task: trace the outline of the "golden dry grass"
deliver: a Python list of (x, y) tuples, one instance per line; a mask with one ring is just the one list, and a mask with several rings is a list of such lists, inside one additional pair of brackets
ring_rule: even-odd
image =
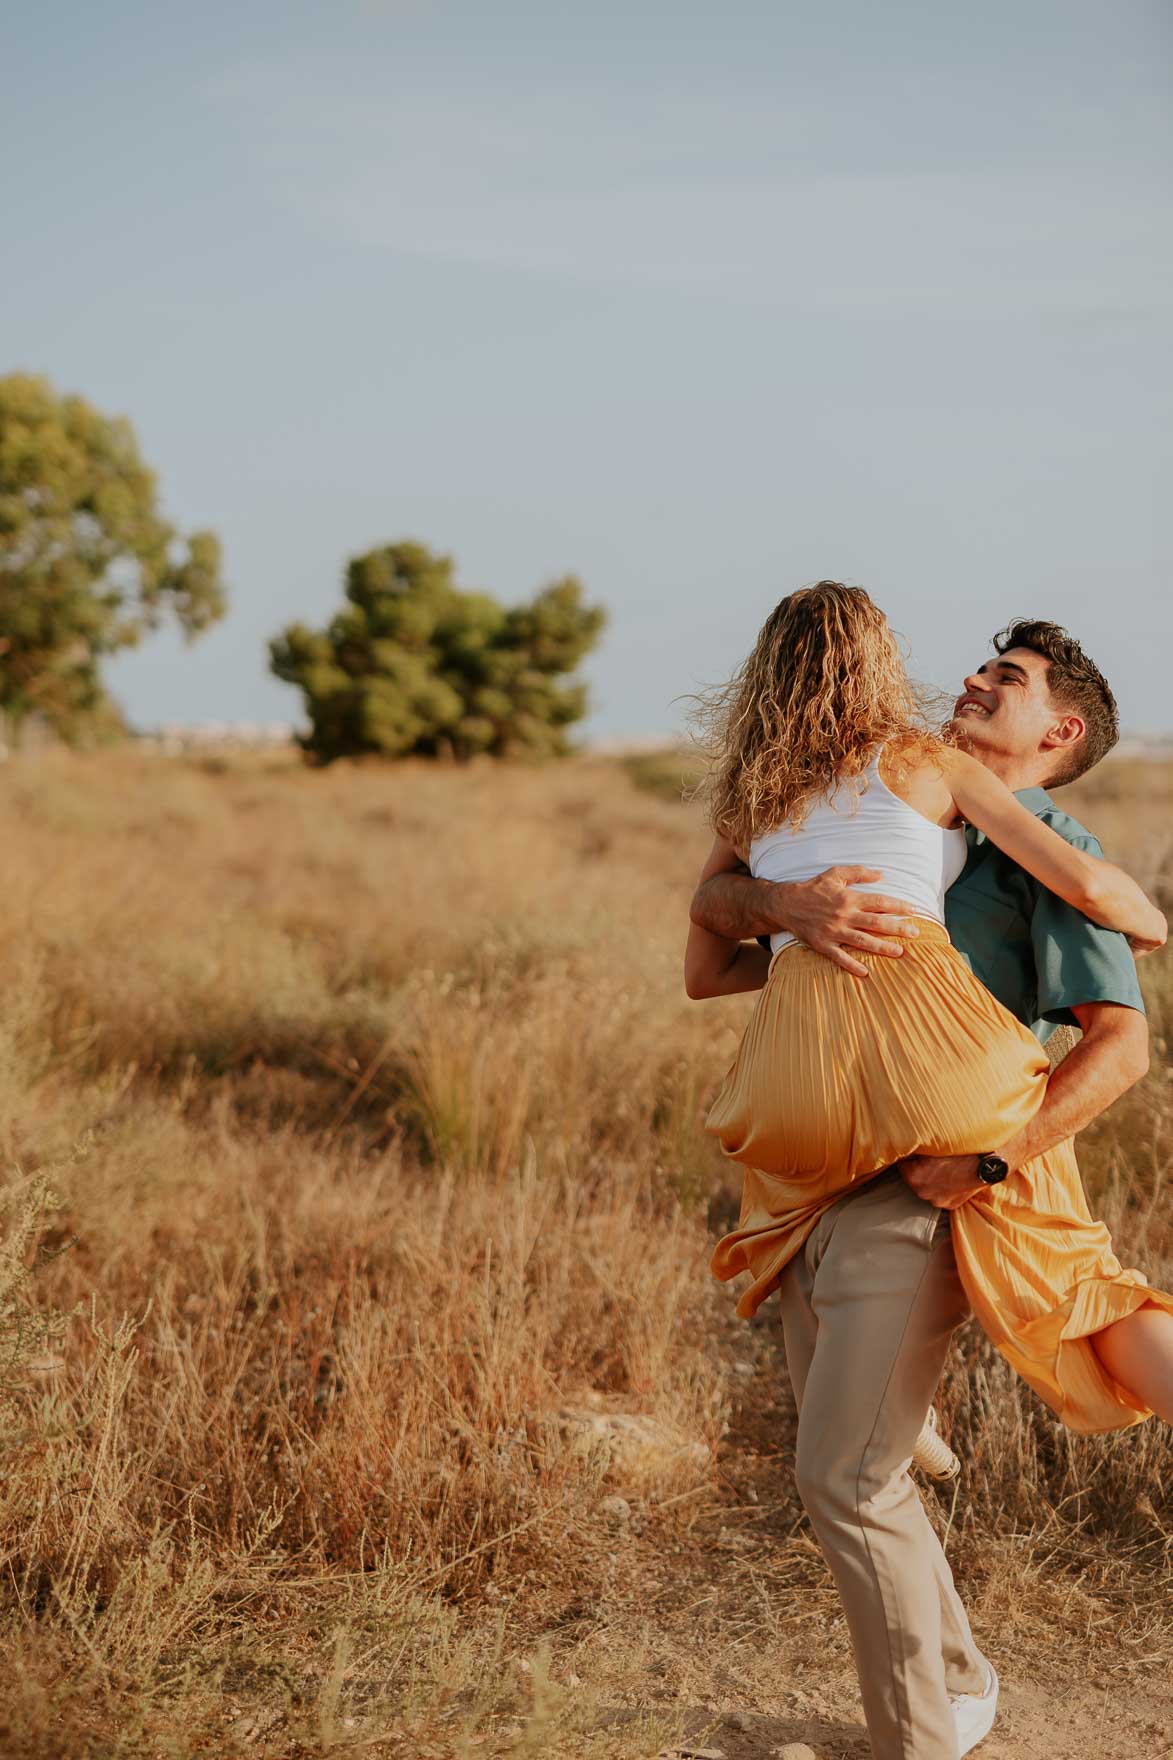
[[(579, 759), (546, 769), (343, 766), (312, 775), (291, 760), (171, 761), (129, 751), (86, 759), (46, 753), (1, 771), (0, 1120), (10, 1250), (0, 1265), (0, 1320), (23, 1360), (10, 1366), (0, 1518), (8, 1663), (0, 1690), (0, 1754), (26, 1756), (645, 1755), (742, 1707), (718, 1746), (745, 1759), (804, 1731), (828, 1753), (858, 1753), (843, 1625), (789, 1482), (792, 1413), (772, 1317), (744, 1326), (706, 1262), (736, 1196), (700, 1120), (749, 1009), (745, 999), (690, 1005), (680, 979), (687, 902), (707, 841), (698, 816), (615, 763)], [(1131, 1753), (1151, 1678), (1172, 1655), (1168, 1429), (1081, 1441), (1062, 1432), (976, 1336), (962, 1333), (940, 1397), (969, 1470), (955, 1507), (938, 1512), (977, 1621), (1036, 1645), (1035, 1673), (1080, 1666), (1120, 1689)], [(1166, 1282), (1171, 1274), (1169, 982), (1155, 961), (1148, 978), (1158, 1053), (1148, 1079), (1088, 1136), (1084, 1157), (1090, 1190), (1130, 1260)], [(1085, 812), (1144, 880), (1167, 884), (1173, 865), (1153, 800), (1173, 793), (1169, 774), (1120, 765), (1084, 788)], [(642, 1419), (634, 1441), (590, 1429), (615, 1412)], [(809, 1696), (811, 1632), (834, 1690)], [(61, 1336), (15, 1323), (54, 1310), (72, 1314)], [(62, 1207), (37, 1213), (46, 1176)], [(1096, 1636), (1113, 1629), (1113, 1676)]]

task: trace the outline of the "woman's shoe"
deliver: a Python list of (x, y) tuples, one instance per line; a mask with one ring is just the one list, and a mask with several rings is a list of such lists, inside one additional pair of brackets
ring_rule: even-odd
[(912, 1464), (933, 1479), (948, 1481), (959, 1476), (961, 1468), (961, 1462), (938, 1432), (936, 1409), (931, 1406), (913, 1451)]
[(950, 1704), (957, 1732), (960, 1756), (966, 1755), (980, 1743), (990, 1731), (995, 1720), (999, 1688), (998, 1677), (992, 1665), (988, 1663), (989, 1679), (984, 1693), (950, 1695)]

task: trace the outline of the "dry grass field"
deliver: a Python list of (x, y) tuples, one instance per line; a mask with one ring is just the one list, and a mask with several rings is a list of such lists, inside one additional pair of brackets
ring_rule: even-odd
[[(750, 1760), (803, 1740), (823, 1759), (866, 1755), (843, 1622), (790, 1482), (793, 1417), (774, 1303), (747, 1325), (706, 1265), (737, 1194), (700, 1122), (751, 1006), (745, 998), (690, 1004), (680, 978), (688, 899), (708, 841), (697, 809), (679, 804), (674, 765), (578, 759), (543, 769), (342, 766), (312, 774), (291, 758), (170, 760), (130, 750), (91, 758), (46, 754), (0, 767), (0, 1117), (5, 1235), (0, 1271), (2, 1668), (0, 1756), (47, 1760), (93, 1757), (641, 1757), (688, 1745)], [(1005, 1677), (1005, 1711), (983, 1757), (1151, 1760), (1173, 1754), (1173, 1439), (1155, 1422), (1107, 1439), (1071, 1438), (967, 1327), (957, 1338), (938, 1403), (966, 1468), (957, 1495), (926, 1491), (982, 1639)], [(1086, 1182), (1128, 1259), (1163, 1281), (1173, 1277), (1173, 976), (1164, 957), (1146, 962), (1155, 1051), (1152, 1072), (1083, 1142)], [(1120, 761), (1069, 797), (1146, 884), (1173, 887), (1173, 770)]]

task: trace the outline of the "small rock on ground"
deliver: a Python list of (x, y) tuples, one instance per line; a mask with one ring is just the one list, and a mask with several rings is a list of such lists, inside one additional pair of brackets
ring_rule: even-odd
[(604, 1445), (613, 1457), (621, 1457), (630, 1468), (655, 1471), (687, 1463), (701, 1470), (710, 1463), (710, 1451), (705, 1444), (678, 1433), (645, 1414), (603, 1413), (581, 1408), (564, 1408), (559, 1414), (559, 1420), (565, 1432), (583, 1446)]

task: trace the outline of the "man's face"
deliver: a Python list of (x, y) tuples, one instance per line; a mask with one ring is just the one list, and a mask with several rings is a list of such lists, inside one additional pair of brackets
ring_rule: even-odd
[(996, 753), (1022, 759), (1030, 757), (1051, 743), (1047, 736), (1068, 725), (1071, 717), (1052, 702), (1047, 681), (1048, 661), (1028, 648), (1014, 648), (985, 662), (964, 680), (964, 691), (956, 701), (952, 725), (964, 745), (980, 758), (985, 753)]

